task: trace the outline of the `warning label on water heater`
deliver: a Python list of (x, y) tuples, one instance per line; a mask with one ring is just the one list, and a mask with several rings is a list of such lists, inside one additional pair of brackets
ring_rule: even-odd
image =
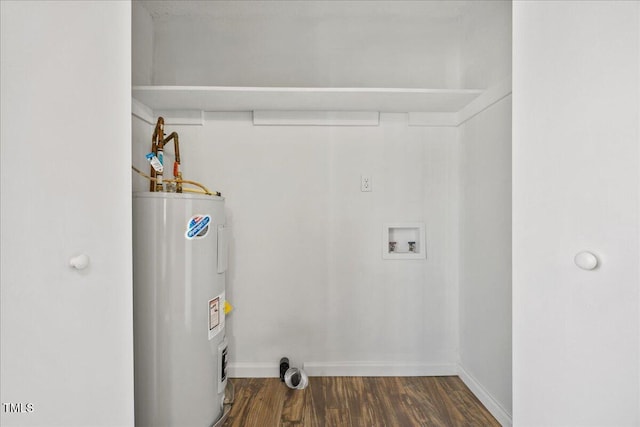
[(196, 215), (190, 218), (187, 224), (187, 229), (185, 233), (185, 238), (189, 240), (204, 238), (207, 234), (209, 230), (209, 225), (211, 221), (211, 215), (204, 215)]
[(223, 330), (225, 321), (225, 316), (223, 308), (225, 300), (225, 295), (223, 292), (222, 294), (208, 302), (209, 309), (208, 334), (208, 339), (211, 340)]

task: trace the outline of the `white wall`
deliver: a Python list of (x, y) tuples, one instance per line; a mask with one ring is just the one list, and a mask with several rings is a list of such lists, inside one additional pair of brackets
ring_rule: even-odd
[(509, 96), (468, 121), (460, 127), (460, 169), (461, 173), (460, 196), (460, 360), (463, 379), (467, 382), (474, 381), (483, 388), (475, 391), (479, 396), (484, 393), (490, 400), (482, 399), (486, 406), (496, 405), (503, 424), (507, 424), (512, 413), (511, 382), (511, 147), (511, 97)]
[[(0, 139), (1, 225), (1, 311), (0, 425), (6, 426), (125, 426), (134, 424), (133, 393), (133, 371), (130, 162), (130, 105), (131, 61), (130, 5), (125, 2), (1, 2), (0, 6), (1, 26), (1, 135)], [(89, 255), (90, 265), (79, 272), (69, 266), (69, 258), (82, 253)], [(14, 412), (4, 404), (22, 405)]]
[(154, 13), (154, 70), (153, 83), (159, 85), (265, 86), (396, 87), (458, 88), (460, 83), (459, 59), (460, 9), (467, 2), (355, 1), (327, 2), (323, 1), (293, 2), (282, 1), (254, 2), (141, 2)]
[(153, 36), (154, 30), (152, 17), (139, 1), (131, 1), (131, 20), (132, 42), (131, 50), (132, 56), (132, 85), (150, 85), (152, 82), (153, 68)]
[[(507, 96), (460, 125), (460, 298), (459, 302), (460, 318), (460, 376), (503, 425), (510, 425), (512, 412), (511, 321), (511, 97)], [(470, 4), (462, 16), (463, 34), (461, 45), (461, 77), (464, 85), (471, 87), (508, 87), (511, 71), (511, 3), (503, 1), (483, 1)], [(500, 92), (500, 97), (509, 92)]]
[(462, 10), (460, 30), (461, 34), (459, 47), (460, 51), (460, 77), (462, 87), (473, 88), (489, 88), (510, 77), (512, 57), (511, 50), (512, 28), (512, 2), (501, 0), (484, 0), (468, 2)]
[[(132, 116), (132, 134), (131, 157), (135, 166), (146, 175), (150, 175), (150, 167), (146, 160), (145, 155), (151, 151), (151, 138), (155, 127), (155, 123), (151, 125), (152, 117), (148, 117), (148, 121), (142, 120), (136, 116)], [(132, 180), (132, 191), (149, 191), (149, 180), (132, 170), (131, 172)], [(170, 156), (171, 163), (164, 162), (172, 168), (173, 156)]]
[[(282, 355), (290, 356), (295, 363), (306, 362), (311, 374), (413, 374), (454, 373), (457, 350), (457, 129), (408, 127), (405, 114), (382, 115), (380, 127), (304, 127), (253, 126), (250, 113), (207, 113), (204, 126), (167, 126), (167, 131), (179, 131), (184, 175), (222, 192), (227, 198), (228, 221), (234, 229), (227, 296), (235, 308), (228, 321), (234, 375), (277, 375), (277, 362)], [(413, 261), (381, 260), (381, 228), (383, 222), (426, 222), (427, 260)], [(360, 174), (371, 174), (374, 192), (360, 193)], [(144, 166), (144, 158), (134, 158), (134, 163)]]
[[(639, 182), (640, 2), (573, 2), (515, 2), (514, 7), (513, 170), (513, 249), (514, 423), (519, 426), (636, 426), (640, 424), (639, 233)], [(574, 255), (581, 250), (593, 251), (600, 258), (600, 266), (591, 272), (578, 269), (573, 261)]]

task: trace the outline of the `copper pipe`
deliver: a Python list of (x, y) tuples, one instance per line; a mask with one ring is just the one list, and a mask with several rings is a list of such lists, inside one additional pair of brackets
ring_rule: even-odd
[[(159, 117), (156, 124), (152, 137), (152, 153), (156, 156), (158, 156), (158, 152), (162, 150), (162, 143), (164, 136), (164, 121), (163, 117)], [(150, 192), (162, 191), (162, 173), (156, 173), (155, 169), (151, 166), (150, 173), (151, 177), (155, 179), (150, 181)]]
[(176, 132), (172, 132), (171, 134), (162, 140), (162, 147), (172, 140), (174, 141), (174, 145), (175, 159), (173, 173), (177, 181), (177, 186), (176, 190), (178, 193), (182, 193), (182, 174), (180, 170), (180, 165), (181, 163), (180, 158), (179, 141), (179, 137)]
[(179, 143), (178, 139), (180, 138), (176, 132), (172, 132), (170, 135), (163, 139), (162, 143), (162, 147), (167, 144), (170, 140), (174, 139), (174, 144), (175, 156), (176, 162), (180, 163)]
[[(212, 192), (202, 185), (196, 182), (182, 179), (182, 174), (180, 170), (181, 158), (180, 160), (179, 137), (177, 132), (173, 132), (165, 138), (164, 135), (164, 121), (163, 117), (159, 117), (152, 136), (152, 151), (155, 156), (164, 151), (164, 146), (172, 140), (174, 141), (175, 160), (173, 172), (174, 180), (163, 180), (163, 172), (157, 172), (152, 166), (150, 176), (146, 178), (150, 179), (150, 192), (163, 191), (163, 182), (172, 183), (176, 183), (176, 191), (181, 194), (183, 191), (192, 192), (200, 192), (189, 189), (183, 189), (183, 183), (199, 186), (204, 194), (213, 195), (220, 195), (220, 192)], [(134, 168), (139, 173), (144, 176), (141, 172)]]

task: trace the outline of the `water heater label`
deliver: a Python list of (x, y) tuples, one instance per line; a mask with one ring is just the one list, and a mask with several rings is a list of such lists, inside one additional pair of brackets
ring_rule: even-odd
[(223, 308), (225, 301), (225, 295), (223, 292), (222, 294), (208, 302), (209, 315), (208, 318), (208, 339), (210, 340), (220, 333), (224, 328), (225, 320), (225, 316)]
[(195, 215), (189, 219), (187, 225), (187, 229), (185, 233), (185, 238), (189, 240), (204, 238), (208, 234), (209, 228), (209, 224), (211, 221), (211, 215)]

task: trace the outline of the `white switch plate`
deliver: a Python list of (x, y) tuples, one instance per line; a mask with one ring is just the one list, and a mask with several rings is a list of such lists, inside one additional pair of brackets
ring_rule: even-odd
[(371, 192), (372, 190), (372, 186), (371, 177), (368, 175), (361, 175), (361, 192)]

